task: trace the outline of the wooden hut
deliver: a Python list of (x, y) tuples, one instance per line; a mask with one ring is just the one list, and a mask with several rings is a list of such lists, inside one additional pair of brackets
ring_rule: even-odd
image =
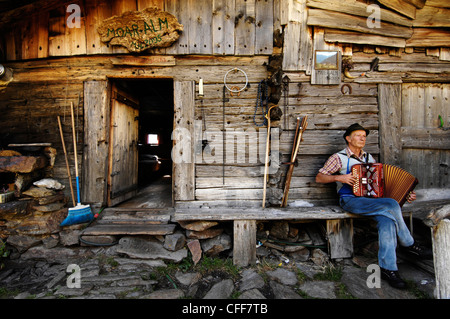
[[(337, 202), (334, 186), (315, 184), (314, 177), (328, 156), (344, 147), (343, 131), (356, 121), (371, 130), (366, 148), (381, 161), (401, 166), (419, 178), (419, 189), (449, 188), (450, 140), (450, 4), (444, 0), (346, 0), (110, 0), (32, 1), (2, 1), (0, 5), (0, 62), (6, 70), (0, 81), (1, 147), (5, 149), (11, 144), (51, 143), (58, 153), (52, 175), (68, 186), (67, 175), (56, 117), (61, 116), (67, 151), (72, 155), (70, 108), (74, 104), (82, 203), (113, 207), (133, 197), (155, 175), (154, 164), (166, 179), (164, 207), (180, 212), (179, 221), (194, 211), (206, 216), (205, 208), (216, 208), (213, 219), (226, 219), (255, 220), (256, 210), (267, 219), (284, 217), (263, 213), (264, 169), (267, 129), (265, 122), (268, 107), (276, 104), (279, 117), (272, 120), (270, 164), (266, 208), (279, 207), (283, 193), (285, 175), (293, 144), (297, 118), (309, 118), (290, 185), (289, 202), (307, 201), (310, 211), (321, 211)], [(151, 207), (159, 207), (160, 199), (149, 195), (143, 200)]]

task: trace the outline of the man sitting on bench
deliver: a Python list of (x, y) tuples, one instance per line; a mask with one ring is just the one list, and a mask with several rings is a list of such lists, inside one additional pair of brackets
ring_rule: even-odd
[[(370, 217), (374, 219), (377, 223), (379, 245), (378, 258), (378, 262), (381, 269), (382, 278), (386, 279), (392, 287), (401, 289), (406, 288), (406, 284), (398, 273), (397, 261), (396, 257), (397, 237), (400, 244), (405, 250), (408, 253), (421, 258), (431, 258), (432, 254), (431, 250), (420, 246), (415, 242), (403, 219), (401, 208), (396, 200), (389, 198), (381, 198), (357, 197), (353, 195), (352, 186), (357, 180), (351, 173), (351, 167), (362, 162), (375, 163), (374, 158), (363, 150), (369, 130), (356, 123), (347, 128), (344, 137), (347, 147), (343, 150), (331, 156), (320, 170), (316, 177), (316, 183), (329, 183), (336, 182), (338, 187), (339, 203), (342, 208), (352, 213)], [(416, 196), (413, 191), (408, 198), (408, 202), (415, 200)]]

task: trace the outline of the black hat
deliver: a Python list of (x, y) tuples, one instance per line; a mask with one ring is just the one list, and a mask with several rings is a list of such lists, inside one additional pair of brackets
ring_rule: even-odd
[(359, 124), (357, 123), (353, 123), (355, 124), (350, 125), (347, 129), (343, 136), (345, 140), (346, 136), (348, 136), (354, 131), (360, 130), (364, 130), (366, 132), (366, 136), (369, 135), (369, 131), (370, 130), (366, 129)]

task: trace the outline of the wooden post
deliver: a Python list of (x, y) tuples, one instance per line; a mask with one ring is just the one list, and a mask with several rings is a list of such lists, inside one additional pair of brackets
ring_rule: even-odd
[(435, 271), (436, 287), (436, 299), (450, 299), (450, 273), (448, 270), (450, 267), (450, 219), (442, 219), (437, 226), (431, 228), (432, 235), (433, 257)]
[(350, 217), (349, 219), (345, 219), (327, 220), (327, 233), (330, 256), (332, 259), (341, 258), (347, 258), (352, 257), (353, 253), (353, 221)]
[(244, 267), (250, 264), (256, 264), (256, 220), (234, 220), (234, 233), (233, 256), (233, 263), (240, 267)]

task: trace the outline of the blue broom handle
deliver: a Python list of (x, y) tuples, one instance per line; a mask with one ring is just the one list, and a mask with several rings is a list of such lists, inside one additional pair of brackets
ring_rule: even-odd
[(81, 203), (80, 196), (79, 182), (79, 178), (80, 177), (76, 176), (76, 182), (77, 190), (77, 194), (78, 204), (80, 204)]

